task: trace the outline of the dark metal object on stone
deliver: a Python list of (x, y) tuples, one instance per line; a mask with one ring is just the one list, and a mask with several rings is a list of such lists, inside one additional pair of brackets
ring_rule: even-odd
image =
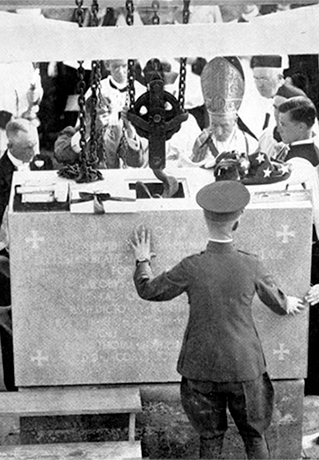
[[(156, 175), (155, 170), (159, 171), (165, 168), (166, 157), (165, 142), (169, 139), (180, 129), (181, 123), (187, 119), (188, 113), (184, 111), (184, 101), (187, 59), (182, 57), (180, 67), (180, 75), (178, 100), (171, 94), (164, 90), (164, 82), (156, 77), (149, 82), (149, 90), (144, 94), (135, 102), (134, 85), (134, 60), (128, 60), (128, 78), (130, 109), (128, 113), (128, 119), (131, 121), (139, 135), (149, 140), (149, 164), (157, 178), (161, 177), (163, 181), (164, 191), (162, 197), (170, 198), (178, 191), (178, 184), (176, 179), (171, 176), (168, 177), (164, 172)], [(128, 25), (132, 25), (134, 20), (133, 15), (134, 9), (133, 0), (127, 0), (126, 4), (127, 14), (126, 20)], [(154, 15), (152, 20), (153, 24), (160, 24), (160, 19), (158, 15), (159, 5), (159, 1), (153, 1), (152, 6), (154, 11)], [(190, 0), (184, 0), (183, 19), (183, 24), (187, 24), (189, 19), (189, 12)], [(140, 111), (143, 106), (147, 111), (143, 115)], [(170, 108), (166, 109), (169, 104)]]
[[(134, 106), (128, 113), (129, 119), (135, 127), (138, 134), (143, 137), (149, 139), (149, 164), (152, 169), (165, 169), (165, 142), (169, 139), (180, 129), (181, 123), (187, 119), (188, 115), (184, 110), (180, 109), (178, 102), (173, 95), (164, 90), (164, 81), (157, 79), (150, 82), (148, 91), (139, 97)], [(146, 113), (142, 114), (142, 109), (146, 110)], [(170, 108), (166, 108), (168, 104)]]

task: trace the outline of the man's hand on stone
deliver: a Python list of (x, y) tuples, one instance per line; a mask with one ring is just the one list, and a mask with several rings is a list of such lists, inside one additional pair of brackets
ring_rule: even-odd
[(287, 313), (293, 315), (294, 315), (301, 312), (301, 311), (305, 309), (306, 306), (301, 299), (298, 298), (293, 296), (287, 296)]
[(318, 303), (319, 303), (319, 284), (315, 284), (317, 285), (312, 286), (308, 292), (305, 297), (305, 299), (310, 305), (314, 305)]
[(135, 229), (133, 236), (130, 242), (130, 244), (133, 249), (136, 261), (141, 261), (146, 260), (150, 261), (152, 256), (154, 257), (154, 254), (151, 254), (151, 235), (150, 230), (146, 229), (144, 225), (143, 225)]

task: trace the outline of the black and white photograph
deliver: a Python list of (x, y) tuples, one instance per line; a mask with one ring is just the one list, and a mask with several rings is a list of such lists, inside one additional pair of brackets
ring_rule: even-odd
[(0, 460), (133, 460), (222, 459), (319, 460), (319, 1), (231, 0), (0, 0)]

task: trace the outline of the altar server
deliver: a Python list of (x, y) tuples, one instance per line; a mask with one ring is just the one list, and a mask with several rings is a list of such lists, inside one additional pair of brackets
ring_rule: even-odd
[(270, 126), (264, 129), (259, 139), (259, 150), (265, 153), (270, 157), (276, 159), (280, 159), (284, 158), (287, 151), (286, 144), (282, 140), (278, 130), (278, 121), (279, 113), (278, 109), (280, 105), (288, 100), (293, 97), (298, 96), (307, 96), (301, 89), (295, 87), (288, 84), (283, 84), (285, 85), (280, 86), (275, 95), (273, 99), (273, 113), (275, 120), (275, 126)]
[[(100, 90), (103, 96), (107, 97), (111, 100), (113, 107), (112, 117), (117, 121), (124, 107), (128, 105), (129, 101), (128, 74), (128, 65), (127, 60), (119, 59), (111, 59), (104, 62), (105, 66), (109, 72), (108, 76), (100, 81)], [(145, 92), (145, 88), (136, 80), (134, 81), (135, 97), (137, 98)], [(91, 89), (89, 89), (86, 94), (87, 99), (92, 93)]]
[(289, 146), (288, 152), (285, 158), (286, 161), (297, 157), (307, 159), (315, 168), (319, 163), (318, 150), (314, 143), (313, 128), (317, 119), (317, 112), (313, 103), (309, 98), (301, 96), (296, 96), (279, 105), (278, 109), (279, 113), (278, 118), (278, 130), (281, 136), (283, 142)]

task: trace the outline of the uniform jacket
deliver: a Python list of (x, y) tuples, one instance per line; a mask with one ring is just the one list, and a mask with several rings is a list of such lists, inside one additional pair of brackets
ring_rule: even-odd
[(237, 250), (233, 243), (220, 243), (209, 241), (206, 251), (186, 258), (170, 270), (154, 278), (150, 265), (145, 263), (137, 265), (134, 277), (137, 292), (143, 299), (161, 301), (170, 300), (186, 291), (190, 308), (188, 321), (177, 366), (178, 372), (185, 377), (196, 380), (221, 382), (253, 380), (267, 370), (261, 344), (252, 318), (252, 302), (255, 292), (271, 310), (280, 315), (286, 315), (286, 297), (275, 284), (271, 276), (264, 268), (256, 256)]

